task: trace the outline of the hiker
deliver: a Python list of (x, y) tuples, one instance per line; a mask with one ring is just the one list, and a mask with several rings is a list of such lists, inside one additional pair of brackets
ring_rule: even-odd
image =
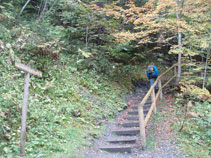
[[(148, 67), (147, 66), (147, 71), (146, 71), (148, 79), (150, 80), (150, 86), (152, 86), (154, 82), (157, 78), (159, 74), (158, 73), (157, 67), (155, 66), (153, 62), (152, 61)], [(158, 84), (157, 82), (155, 89), (157, 90), (158, 88)]]

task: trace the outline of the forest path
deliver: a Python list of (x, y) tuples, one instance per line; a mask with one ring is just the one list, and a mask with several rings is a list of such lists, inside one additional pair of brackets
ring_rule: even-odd
[[(143, 94), (147, 93), (148, 87), (144, 84), (139, 84), (134, 93), (129, 96), (126, 102), (129, 106), (128, 108), (119, 114), (114, 122), (107, 125), (107, 130), (100, 138), (95, 141), (94, 146), (87, 148), (83, 156), (87, 158), (184, 158), (187, 156), (183, 156), (176, 143), (175, 134), (171, 129), (170, 125), (174, 119), (172, 117), (171, 108), (170, 104), (165, 104), (160, 107), (161, 115), (164, 115), (161, 120), (156, 120), (155, 122), (151, 120), (148, 125), (146, 130), (148, 138), (148, 146), (152, 145), (145, 150), (141, 150), (140, 145), (140, 138), (139, 134), (131, 137), (125, 136), (120, 136), (119, 139), (129, 139), (131, 140), (136, 139), (135, 143), (129, 151), (124, 153), (131, 147), (131, 143), (122, 142), (120, 148), (123, 146), (128, 146), (128, 148), (124, 148), (127, 150), (119, 150), (119, 153), (115, 152), (108, 152), (101, 150), (104, 147), (108, 147), (108, 140), (112, 138), (115, 139), (117, 138), (113, 136), (113, 131), (119, 128), (120, 124), (124, 123), (124, 119), (128, 113), (138, 105), (143, 97)], [(112, 147), (118, 146), (114, 144)], [(115, 149), (116, 152), (119, 149)]]

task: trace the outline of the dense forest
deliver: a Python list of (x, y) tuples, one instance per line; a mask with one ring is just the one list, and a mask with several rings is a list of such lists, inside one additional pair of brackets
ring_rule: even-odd
[(61, 154), (70, 153), (74, 156), (81, 152), (77, 149), (90, 145), (91, 141), (98, 136), (104, 129), (104, 120), (109, 121), (127, 106), (124, 100), (125, 95), (134, 89), (139, 80), (147, 81), (146, 72), (146, 65), (153, 61), (161, 73), (170, 66), (178, 62), (177, 82), (167, 90), (175, 96), (176, 115), (180, 118), (174, 127), (181, 133), (180, 142), (186, 146), (185, 150), (193, 157), (208, 157), (211, 150), (211, 55), (211, 26), (210, 22), (211, 10), (210, 0), (97, 0), (0, 0), (0, 135), (0, 157), (18, 157), (21, 125), (21, 115), (24, 81), (24, 72), (19, 70), (14, 66), (16, 62), (22, 63), (42, 72), (42, 78), (31, 76), (30, 83), (28, 105), (26, 148), (27, 157), (49, 157), (53, 154), (56, 156)]

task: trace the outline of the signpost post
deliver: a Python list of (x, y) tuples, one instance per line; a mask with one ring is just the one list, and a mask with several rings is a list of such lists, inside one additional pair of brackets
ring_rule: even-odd
[(22, 111), (21, 126), (21, 130), (20, 147), (20, 155), (23, 156), (25, 155), (25, 150), (26, 134), (26, 126), (27, 114), (27, 110), (28, 98), (29, 88), (30, 74), (35, 75), (39, 77), (42, 77), (42, 72), (35, 70), (28, 66), (17, 62), (15, 62), (15, 67), (26, 72), (25, 73), (24, 90), (23, 101), (22, 107)]

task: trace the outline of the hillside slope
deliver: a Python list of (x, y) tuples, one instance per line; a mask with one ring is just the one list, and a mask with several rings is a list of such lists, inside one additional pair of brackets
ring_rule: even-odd
[[(66, 60), (66, 64), (50, 62), (46, 65), (46, 70), (43, 74), (43, 78), (31, 77), (30, 86), (29, 103), (27, 123), (27, 137), (26, 152), (33, 157), (38, 157), (38, 155), (50, 155), (54, 153), (75, 153), (77, 148), (89, 139), (98, 135), (103, 123), (110, 118), (114, 117), (118, 111), (122, 110), (126, 105), (124, 102), (124, 96), (128, 90), (120, 83), (116, 82), (107, 76), (102, 74), (97, 74), (94, 70), (79, 72), (76, 67), (73, 67), (67, 56), (61, 54), (61, 59)], [(1, 155), (15, 154), (19, 154), (20, 123), (21, 115), (21, 107), (23, 94), (24, 78), (24, 73), (16, 69), (13, 64), (6, 63), (5, 57), (1, 57), (0, 68), (1, 73), (0, 82), (1, 91), (0, 112), (1, 129), (0, 130), (1, 136), (0, 151)]]

